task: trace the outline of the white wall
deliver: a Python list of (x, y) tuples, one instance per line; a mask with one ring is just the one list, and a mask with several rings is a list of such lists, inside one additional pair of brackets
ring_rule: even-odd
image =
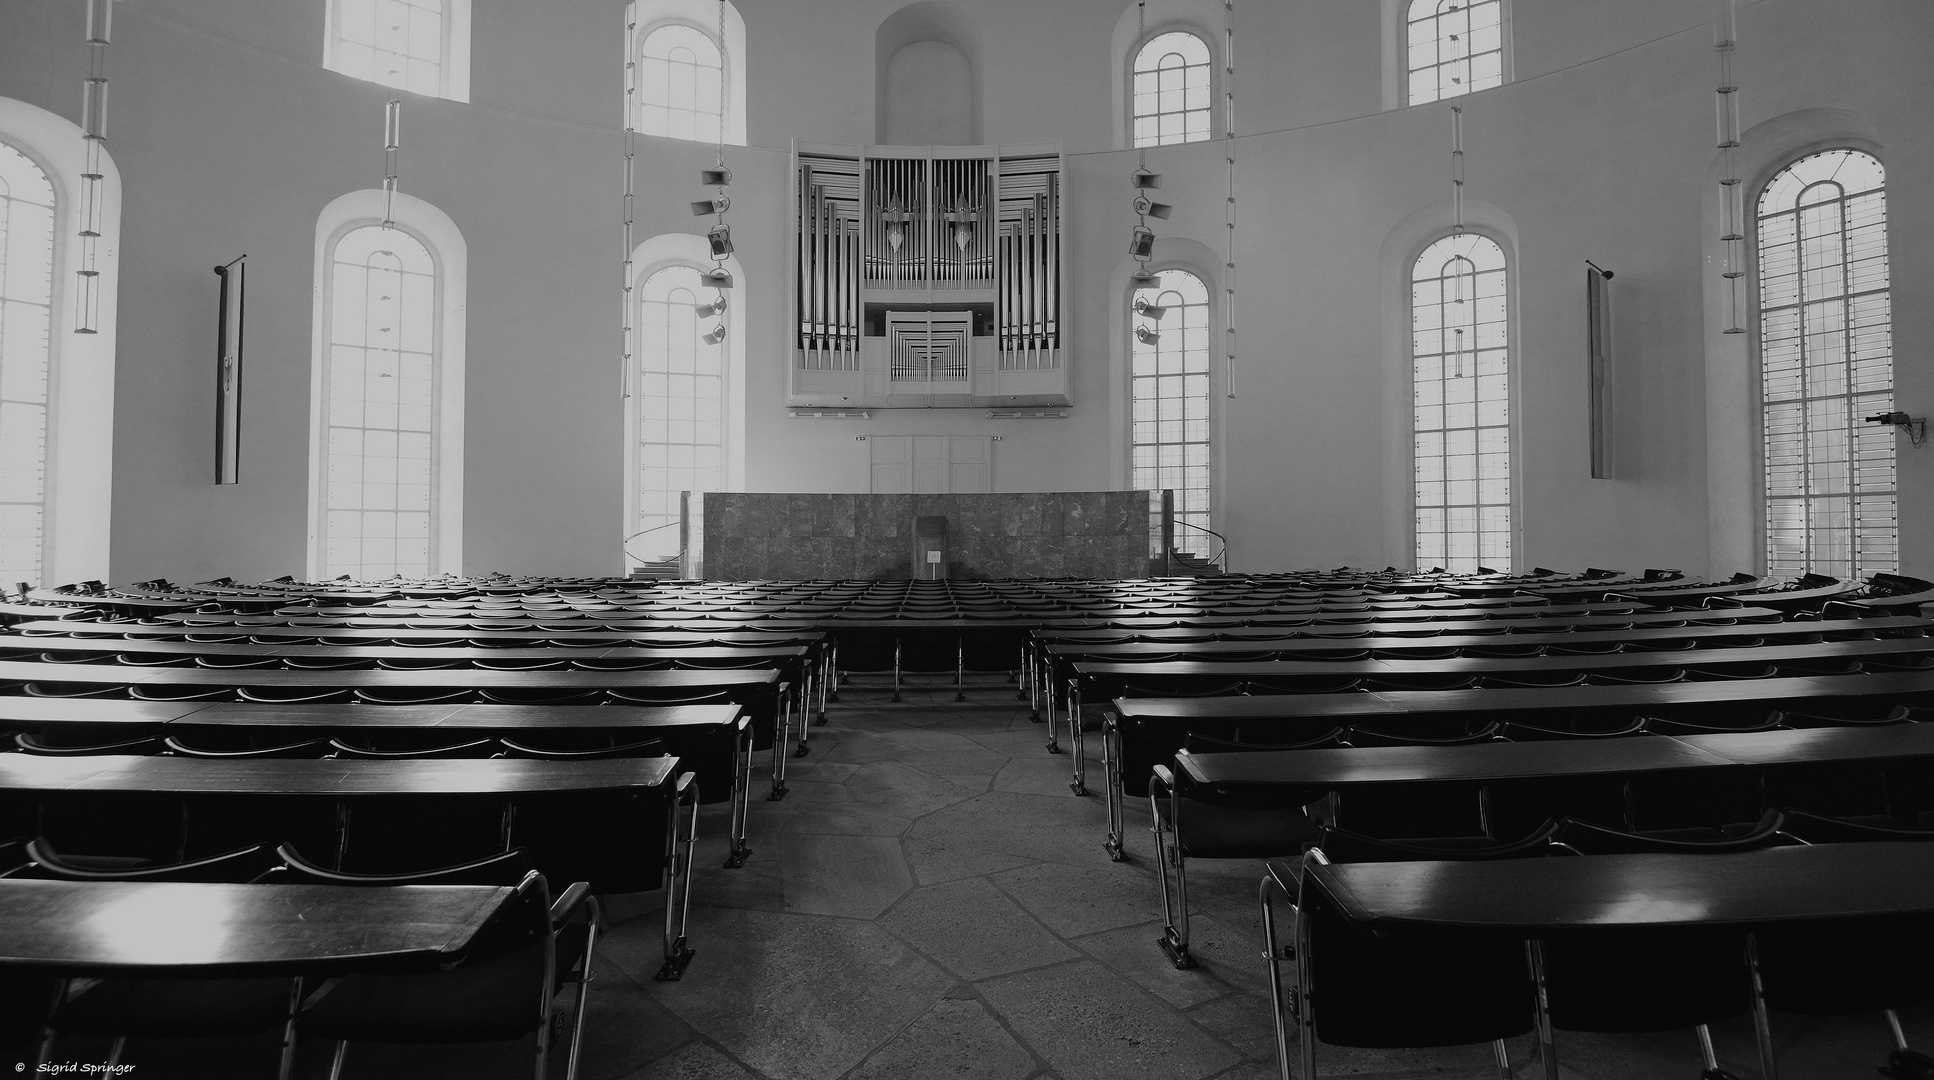
[[(111, 572), (116, 579), (275, 575), (302, 567), (313, 223), (322, 205), (381, 177), (381, 89), (321, 70), (322, 4), (291, 0), (150, 0), (117, 8), (110, 145), (125, 180)], [(1733, 571), (1741, 548), (1714, 544), (1713, 508), (1738, 505), (1738, 474), (1708, 467), (1705, 222), (1715, 70), (1702, 6), (1667, 0), (1512, 0), (1515, 83), (1467, 101), (1468, 191), (1516, 229), (1523, 564)], [(1398, 291), (1388, 265), (1393, 235), (1448, 203), (1448, 106), (1385, 110), (1381, 5), (1349, 0), (1237, 3), (1238, 164), (1241, 353), (1230, 399), (1220, 397), (1223, 523), (1241, 568), (1408, 562)], [(618, 368), (621, 13), (604, 0), (475, 0), (471, 105), (408, 98), (401, 187), (451, 216), (470, 246), (465, 569), (617, 573), (624, 478)], [(981, 138), (993, 143), (1065, 139), (1071, 158), (1070, 324), (1076, 405), (1066, 421), (988, 421), (979, 410), (880, 412), (871, 420), (789, 420), (784, 409), (787, 140), (860, 143), (876, 133), (877, 31), (897, 0), (745, 0), (750, 147), (730, 148), (738, 257), (770, 305), (748, 314), (745, 485), (754, 490), (864, 490), (864, 434), (994, 434), (997, 490), (1104, 489), (1117, 482), (1125, 449), (1116, 357), (1133, 151), (1119, 151), (1114, 36), (1129, 5), (1117, 0), (957, 0), (981, 37)], [(1934, 97), (1934, 9), (1916, 0), (1764, 0), (1743, 6), (1739, 75), (1747, 127), (1802, 109), (1842, 109), (1870, 127), (1889, 171), (1900, 407), (1918, 416), (1934, 410), (1934, 310), (1913, 302), (1934, 271), (1934, 141), (1922, 105)], [(0, 94), (73, 116), (86, 66), (78, 7), (58, 0), (11, 0), (0, 8)], [(210, 484), (215, 264), (251, 255), (250, 364), (239, 487)], [(1618, 480), (1589, 480), (1585, 424), (1583, 260), (1616, 270)], [(1176, 215), (1158, 233), (1218, 253), (1225, 247), (1223, 150), (1213, 144), (1150, 151)], [(637, 238), (684, 231), (712, 146), (641, 139)], [(1934, 451), (1902, 448), (1904, 570), (1934, 576)]]

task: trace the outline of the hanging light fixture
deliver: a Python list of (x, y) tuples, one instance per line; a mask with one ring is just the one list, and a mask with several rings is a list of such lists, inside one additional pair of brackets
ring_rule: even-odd
[(1156, 345), (1160, 338), (1159, 332), (1146, 326), (1136, 326), (1134, 330), (1135, 336), (1142, 344), (1151, 346)]
[(1134, 310), (1136, 314), (1159, 322), (1166, 315), (1168, 308), (1151, 303), (1144, 297), (1138, 296), (1134, 302)]
[(391, 98), (386, 102), (384, 135), (385, 175), (383, 186), (385, 201), (383, 228), (390, 229), (394, 226), (393, 216), (394, 198), (398, 191), (401, 132), (401, 98)]

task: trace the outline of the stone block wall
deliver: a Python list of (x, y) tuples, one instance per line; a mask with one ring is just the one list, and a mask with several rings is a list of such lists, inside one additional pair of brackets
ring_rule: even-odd
[(1150, 517), (1147, 491), (933, 494), (706, 493), (703, 511), (703, 576), (715, 580), (786, 579), (904, 579), (912, 576), (913, 532), (919, 516), (947, 517), (950, 579), (1075, 576), (1105, 578), (1143, 577), (1148, 573)]

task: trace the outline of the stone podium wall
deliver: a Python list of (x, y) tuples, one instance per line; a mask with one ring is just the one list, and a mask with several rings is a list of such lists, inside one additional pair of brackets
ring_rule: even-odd
[(1147, 576), (1149, 563), (1149, 495), (1143, 491), (1053, 493), (864, 494), (706, 493), (703, 510), (703, 577), (715, 580), (780, 579), (904, 579), (912, 576), (912, 539), (917, 517), (937, 515), (947, 518), (951, 579), (1066, 576), (1128, 578)]

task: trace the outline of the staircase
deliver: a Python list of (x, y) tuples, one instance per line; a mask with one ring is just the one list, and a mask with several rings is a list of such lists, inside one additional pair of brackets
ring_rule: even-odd
[(630, 574), (631, 580), (644, 580), (667, 581), (681, 579), (680, 560), (676, 554), (660, 560), (647, 562), (633, 569)]
[(1173, 552), (1172, 561), (1165, 562), (1160, 556), (1150, 559), (1150, 576), (1188, 577), (1203, 577), (1220, 576), (1227, 573), (1215, 563), (1188, 552)]

